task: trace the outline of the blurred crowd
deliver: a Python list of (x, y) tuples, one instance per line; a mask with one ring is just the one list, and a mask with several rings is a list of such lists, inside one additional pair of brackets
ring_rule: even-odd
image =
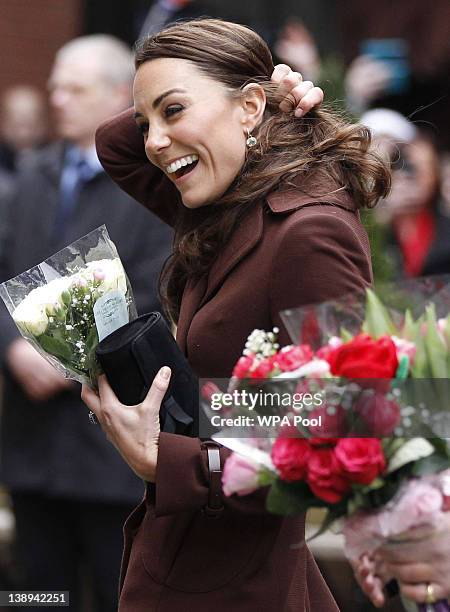
[[(450, 64), (450, 3), (436, 0), (425, 9), (417, 0), (317, 2), (315, 19), (308, 19), (307, 3), (297, 3), (297, 9), (272, 22), (261, 14), (263, 3), (256, 2), (243, 12), (227, 1), (156, 0), (131, 3), (129, 16), (135, 38), (154, 32), (172, 20), (207, 15), (242, 21), (258, 30), (270, 43), (276, 61), (285, 63), (325, 90), (325, 101), (366, 125), (372, 132), (375, 146), (392, 166), (392, 187), (389, 197), (363, 216), (372, 245), (375, 282), (432, 274), (450, 274), (450, 113), (448, 77)], [(112, 34), (105, 35), (100, 23), (96, 33), (91, 21), (76, 41), (67, 41), (48, 68), (47, 91), (28, 84), (27, 80), (0, 91), (0, 282), (45, 259), (61, 247), (105, 222), (126, 266), (142, 312), (158, 308), (157, 283), (159, 271), (170, 250), (171, 237), (167, 230), (115, 187), (100, 167), (94, 148), (94, 132), (99, 122), (129, 106), (131, 98), (132, 60), (129, 47)], [(115, 611), (123, 519), (142, 495), (142, 487), (95, 428), (90, 426), (76, 387), (58, 376), (17, 334), (3, 315), (0, 319), (0, 352), (4, 374), (0, 480), (10, 493), (16, 524), (14, 572), (4, 576), (4, 585), (30, 589), (71, 590), (73, 610)], [(333, 10), (335, 32), (324, 31), (320, 24), (330, 28), (329, 10)], [(323, 44), (328, 35), (338, 45)], [(98, 533), (94, 546), (91, 536)]]

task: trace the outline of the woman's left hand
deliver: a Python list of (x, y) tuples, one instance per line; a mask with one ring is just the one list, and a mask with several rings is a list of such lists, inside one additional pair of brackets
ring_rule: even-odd
[(433, 594), (436, 601), (450, 598), (450, 513), (446, 513), (445, 522), (439, 530), (435, 530), (427, 537), (421, 537), (421, 539), (410, 539), (402, 543), (386, 544), (379, 549), (375, 555), (375, 562), (381, 562), (389, 574), (397, 579), (401, 591), (405, 597), (422, 604), (426, 601), (427, 585), (431, 584)]
[(287, 64), (277, 64), (271, 76), (271, 80), (279, 85), (278, 90), (285, 98), (280, 104), (281, 111), (289, 112), (292, 108), (292, 102), (294, 105), (296, 117), (300, 117), (307, 113), (318, 106), (323, 102), (324, 94), (323, 90), (319, 87), (315, 87), (311, 81), (303, 81), (302, 75), (298, 72), (293, 72)]
[(144, 401), (140, 404), (133, 406), (124, 405), (117, 398), (104, 375), (98, 378), (99, 395), (87, 386), (83, 386), (81, 396), (84, 402), (96, 416), (108, 439), (117, 449), (134, 472), (145, 481), (154, 482), (156, 477), (156, 469), (158, 453), (158, 445), (160, 429), (159, 412), (161, 404), (169, 384), (171, 372), (169, 367), (164, 366), (157, 374)]

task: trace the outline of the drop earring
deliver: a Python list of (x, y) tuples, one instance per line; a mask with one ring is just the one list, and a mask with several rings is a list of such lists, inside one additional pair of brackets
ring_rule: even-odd
[(248, 128), (247, 129), (247, 135), (246, 146), (249, 148), (256, 146), (258, 141), (257, 141), (256, 137), (253, 136)]

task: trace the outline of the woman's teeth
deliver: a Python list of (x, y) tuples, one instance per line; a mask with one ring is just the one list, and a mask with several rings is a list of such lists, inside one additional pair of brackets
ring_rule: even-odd
[(199, 160), (198, 155), (191, 155), (184, 157), (180, 158), (172, 163), (166, 167), (166, 173), (171, 174), (183, 167), (191, 164)]

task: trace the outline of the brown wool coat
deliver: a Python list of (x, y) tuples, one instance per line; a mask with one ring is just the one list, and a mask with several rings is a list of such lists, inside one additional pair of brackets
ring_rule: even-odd
[[(126, 523), (119, 612), (223, 612), (232, 610), (236, 612), (334, 612), (338, 609), (307, 547), (293, 547), (304, 539), (304, 517), (282, 518), (266, 513), (264, 506), (264, 490), (249, 496), (224, 498), (225, 509), (218, 518), (209, 518), (202, 512), (208, 497), (207, 454), (200, 440), (162, 433), (160, 437), (156, 484)], [(256, 202), (250, 214), (235, 232), (214, 263), (207, 278), (186, 286), (182, 301), (177, 340), (200, 377), (227, 377), (241, 353), (248, 334), (255, 328), (270, 330), (275, 324), (281, 328), (281, 343), (289, 341), (279, 316), (282, 309), (328, 300), (369, 285), (372, 279), (368, 241), (351, 198), (342, 190), (330, 189), (330, 185), (318, 184), (307, 188), (321, 195), (309, 196), (300, 187), (285, 193), (273, 193), (264, 201)], [(172, 224), (181, 204), (177, 191), (146, 159), (141, 140), (129, 111), (101, 126), (97, 136), (98, 153), (105, 169), (121, 187), (167, 222)], [(228, 453), (227, 449), (221, 449), (222, 464)]]

